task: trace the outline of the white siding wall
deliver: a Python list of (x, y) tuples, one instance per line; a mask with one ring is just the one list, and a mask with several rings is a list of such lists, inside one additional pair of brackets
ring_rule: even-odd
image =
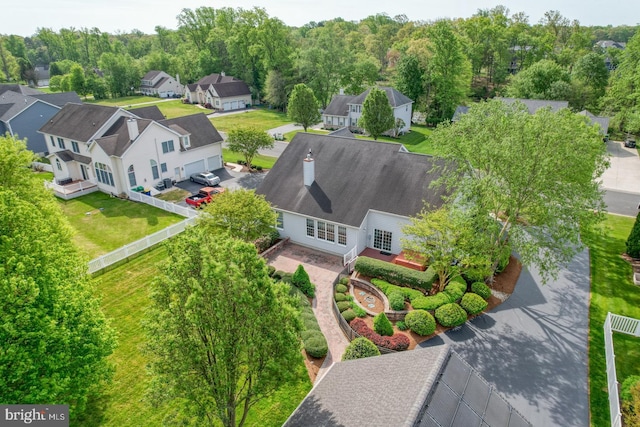
[(365, 221), (367, 230), (366, 245), (368, 247), (373, 248), (374, 240), (374, 230), (377, 229), (392, 232), (392, 242), (391, 253), (398, 254), (402, 251), (400, 239), (405, 236), (402, 232), (402, 227), (410, 222), (408, 218), (389, 214), (370, 210)]
[(399, 118), (403, 120), (406, 126), (400, 132), (408, 132), (410, 128), (411, 123), (412, 111), (412, 104), (405, 104), (407, 105), (400, 106), (394, 109), (394, 116), (396, 119)]
[(335, 224), (335, 243), (329, 242), (317, 238), (317, 229), (314, 238), (306, 236), (306, 220), (308, 217), (287, 212), (283, 212), (283, 217), (284, 229), (278, 230), (283, 238), (289, 237), (292, 242), (326, 252), (338, 255), (342, 255), (346, 253), (356, 245), (358, 238), (358, 229), (354, 227), (346, 227), (347, 233), (347, 243), (345, 246), (337, 244), (338, 234), (338, 224)]

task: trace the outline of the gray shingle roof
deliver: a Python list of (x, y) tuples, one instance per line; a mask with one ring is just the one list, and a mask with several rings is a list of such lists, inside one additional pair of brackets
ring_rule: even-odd
[(189, 133), (190, 149), (206, 146), (215, 143), (223, 141), (223, 139), (216, 129), (203, 112), (197, 114), (175, 118), (167, 120), (159, 121), (159, 123), (170, 128), (174, 125)]
[(156, 76), (162, 72), (163, 71), (155, 70), (150, 70), (152, 71), (148, 71), (143, 77), (142, 80), (153, 80)]
[(356, 98), (356, 96), (348, 95), (335, 95), (329, 104), (324, 111), (323, 114), (327, 115), (336, 116), (340, 116), (347, 117), (348, 115), (349, 104)]
[(20, 94), (25, 95), (35, 95), (44, 94), (41, 91), (25, 86), (17, 84), (0, 84), (0, 94), (10, 91)]
[(59, 107), (63, 107), (68, 103), (82, 103), (81, 99), (76, 92), (73, 91), (69, 92), (56, 93), (32, 95), (32, 96), (45, 102), (55, 105)]
[(11, 91), (6, 91), (0, 95), (0, 105), (3, 105), (3, 111), (0, 115), (0, 120), (4, 121), (8, 121), (21, 111), (38, 101), (36, 98)]
[(556, 112), (563, 108), (568, 108), (568, 101), (539, 100), (529, 99), (506, 98), (496, 97), (495, 99), (500, 100), (509, 105), (513, 104), (515, 102), (520, 102), (524, 104), (528, 109), (530, 114), (534, 114), (538, 109), (547, 107), (551, 107), (551, 111)]
[(234, 77), (220, 74), (216, 73), (213, 73), (202, 78), (196, 82), (199, 85), (208, 87), (210, 85), (220, 83), (229, 83), (235, 81), (240, 81)]
[[(395, 108), (402, 105), (413, 103), (413, 101), (403, 94), (398, 91), (394, 88), (388, 87), (379, 87), (378, 89), (385, 91), (386, 94), (391, 106)], [(364, 92), (353, 99), (349, 104), (363, 104), (365, 100), (371, 89), (369, 89)]]
[(90, 157), (81, 155), (73, 152), (69, 150), (62, 150), (64, 151), (59, 151), (52, 154), (58, 157), (65, 162), (76, 161), (86, 164), (91, 164), (92, 159)]
[(40, 132), (55, 135), (74, 140), (86, 142), (90, 140), (98, 129), (103, 125), (118, 111), (117, 107), (104, 106), (93, 104), (84, 104), (68, 103), (40, 129)]
[(467, 113), (470, 107), (466, 106), (458, 106), (455, 111), (453, 116), (452, 121), (457, 121), (460, 117), (461, 116)]
[(245, 82), (240, 80), (231, 82), (217, 83), (212, 85), (219, 97), (223, 98), (236, 96), (247, 95), (251, 93), (249, 88)]
[[(267, 200), (280, 209), (334, 222), (358, 227), (370, 209), (406, 216), (416, 215), (422, 208), (425, 201), (435, 208), (441, 206), (444, 190), (429, 188), (430, 183), (440, 175), (430, 171), (439, 160), (431, 156), (402, 152), (399, 144), (361, 140), (336, 136), (298, 133), (289, 144), (258, 188), (257, 193), (264, 194)], [(308, 189), (303, 182), (303, 161), (310, 149), (315, 163), (315, 182)]]
[[(122, 156), (127, 149), (136, 141), (131, 141), (127, 124), (128, 117), (120, 117), (101, 137), (95, 140), (108, 156)], [(150, 119), (135, 119), (138, 127), (139, 134), (143, 132), (152, 122)]]
[(141, 118), (154, 120), (157, 121), (164, 120), (165, 117), (160, 110), (156, 105), (151, 105), (153, 106), (142, 107), (128, 110), (132, 113)]
[(596, 116), (587, 110), (582, 111), (577, 114), (588, 117), (592, 123), (599, 125), (601, 133), (604, 134), (608, 133), (610, 119), (608, 118), (610, 117)]
[(348, 127), (344, 127), (329, 133), (328, 135), (333, 136), (340, 136), (344, 137), (355, 138), (355, 135), (350, 131)]

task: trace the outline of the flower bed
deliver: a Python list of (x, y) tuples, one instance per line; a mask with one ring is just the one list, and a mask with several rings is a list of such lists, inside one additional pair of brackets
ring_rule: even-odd
[(367, 325), (364, 320), (357, 318), (352, 320), (350, 324), (351, 328), (358, 334), (370, 340), (379, 347), (382, 347), (396, 351), (402, 351), (408, 349), (410, 342), (409, 338), (403, 334), (395, 334), (392, 336), (382, 336), (378, 334)]

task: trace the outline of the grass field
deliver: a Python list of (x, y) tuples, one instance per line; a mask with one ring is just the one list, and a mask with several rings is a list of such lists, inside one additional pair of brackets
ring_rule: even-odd
[(184, 219), (183, 217), (173, 214), (151, 206), (111, 197), (101, 192), (97, 192), (68, 201), (57, 199), (65, 215), (76, 232), (74, 240), (84, 253), (91, 259), (111, 251), (167, 227)]
[(253, 127), (258, 129), (264, 131), (284, 125), (293, 123), (284, 113), (273, 110), (263, 109), (253, 109), (240, 113), (223, 115), (210, 119), (218, 131), (227, 132), (238, 127)]
[[(625, 243), (634, 222), (634, 218), (609, 215), (603, 226), (603, 232), (585, 234), (584, 239), (590, 250), (591, 276), (591, 294), (589, 344), (589, 365), (591, 426), (602, 426), (610, 424), (608, 400), (603, 325), (607, 312), (636, 318), (640, 318), (640, 289), (632, 283), (632, 267), (619, 256), (625, 252)], [(614, 346), (616, 357), (617, 380), (621, 383), (630, 375), (640, 375), (640, 366), (637, 362), (640, 358), (640, 339), (614, 332)]]
[[(123, 427), (162, 425), (162, 418), (172, 410), (168, 406), (154, 407), (145, 397), (149, 381), (146, 371), (147, 358), (141, 350), (145, 341), (144, 335), (141, 325), (145, 310), (150, 301), (148, 295), (148, 285), (157, 273), (157, 264), (166, 259), (166, 251), (162, 245), (102, 275), (97, 277), (99, 291), (103, 295), (102, 305), (105, 312), (118, 332), (118, 347), (110, 358), (115, 366), (115, 375), (114, 380), (101, 399), (94, 401), (89, 412), (81, 423), (85, 426)], [(297, 374), (297, 381), (282, 387), (278, 392), (256, 405), (250, 412), (246, 426), (281, 426), (288, 417), (311, 389), (311, 384), (305, 367), (301, 360), (300, 366), (291, 367)]]
[[(156, 103), (155, 105), (159, 108), (162, 113), (167, 119), (200, 113), (210, 114), (213, 111), (205, 109), (198, 107), (200, 106), (189, 104), (184, 104), (178, 99), (174, 100)], [(137, 107), (143, 107), (142, 105)]]
[[(265, 169), (271, 169), (277, 160), (277, 158), (258, 154), (253, 158), (252, 163), (253, 166), (259, 166)], [(240, 160), (244, 160), (244, 157), (240, 154), (232, 151), (226, 148), (223, 148), (223, 158), (227, 161), (232, 163), (236, 163)]]

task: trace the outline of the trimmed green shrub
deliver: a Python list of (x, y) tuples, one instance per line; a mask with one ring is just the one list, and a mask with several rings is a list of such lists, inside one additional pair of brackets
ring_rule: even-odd
[(415, 299), (411, 301), (412, 306), (414, 310), (434, 310), (443, 305), (452, 302), (451, 297), (447, 293), (441, 292), (437, 294), (432, 296), (424, 296)]
[(638, 213), (632, 229), (626, 241), (626, 252), (630, 257), (635, 258), (640, 258), (640, 213)]
[(354, 319), (350, 324), (353, 330), (363, 337), (370, 339), (376, 346), (388, 348), (397, 351), (402, 351), (407, 349), (410, 344), (410, 340), (406, 335), (399, 333), (392, 336), (381, 336), (369, 327), (363, 319)]
[(274, 266), (270, 265), (268, 265), (268, 275), (271, 277), (273, 277), (276, 270)]
[(348, 300), (347, 295), (346, 295), (343, 293), (336, 293), (334, 296), (334, 300), (337, 302), (346, 301)]
[(432, 315), (428, 311), (422, 310), (413, 310), (408, 313), (405, 318), (405, 322), (407, 327), (412, 331), (419, 335), (424, 336), (430, 335), (434, 333), (436, 328), (436, 324), (435, 320)]
[(389, 294), (388, 298), (391, 309), (394, 310), (399, 311), (404, 310), (405, 306), (405, 300), (404, 296), (401, 291), (395, 290)]
[(351, 321), (357, 317), (355, 312), (351, 309), (347, 309), (341, 313), (344, 319), (348, 322), (350, 322)]
[(292, 274), (286, 272), (282, 274), (281, 281), (286, 282), (284, 283), (292, 284)]
[(300, 334), (302, 340), (305, 341), (311, 337), (315, 335), (319, 332), (321, 332), (318, 330), (303, 330)]
[(406, 267), (367, 257), (360, 256), (357, 260), (354, 267), (359, 273), (372, 278), (379, 278), (393, 284), (400, 286), (404, 286), (429, 290), (435, 280), (436, 276), (432, 270), (428, 270), (424, 272), (411, 269)]
[(395, 324), (396, 327), (401, 331), (405, 331), (408, 329), (409, 329), (404, 321), (397, 321)]
[(340, 312), (342, 312), (346, 310), (351, 308), (352, 303), (349, 301), (339, 301), (341, 302), (337, 302), (337, 306)]
[(351, 360), (368, 357), (376, 356), (380, 356), (380, 351), (373, 342), (366, 338), (362, 337), (358, 337), (352, 341), (347, 347), (342, 357), (342, 361)]
[(328, 345), (324, 335), (318, 331), (311, 336), (305, 341), (303, 341), (304, 348), (308, 355), (315, 358), (321, 358), (325, 356), (328, 352)]
[(345, 287), (349, 284), (350, 278), (348, 277), (344, 277), (340, 279), (339, 282), (340, 285), (344, 285)]
[(347, 286), (343, 284), (338, 284), (335, 289), (336, 291), (337, 292), (342, 293), (346, 293), (348, 290)]
[(320, 330), (320, 328), (315, 317), (312, 319), (302, 317), (303, 326), (304, 330)]
[(449, 296), (450, 302), (454, 302), (460, 300), (467, 290), (467, 285), (461, 277), (451, 280), (450, 282), (445, 288), (443, 292)]
[(311, 283), (308, 275), (303, 266), (299, 264), (291, 279), (291, 283), (298, 288), (307, 296), (311, 298), (315, 297), (315, 286)]
[(479, 295), (484, 299), (488, 299), (492, 295), (491, 290), (485, 283), (481, 282), (474, 282), (471, 286), (471, 291)]
[(392, 292), (397, 291), (401, 292), (405, 299), (412, 301), (416, 298), (423, 297), (424, 295), (421, 291), (405, 287), (394, 285), (386, 281), (379, 279), (371, 279), (371, 283), (379, 289), (388, 297)]
[(468, 314), (473, 315), (482, 312), (488, 305), (487, 301), (479, 295), (475, 293), (466, 293), (461, 300), (460, 305)]
[(361, 307), (358, 304), (354, 303), (352, 305), (352, 309), (356, 316), (360, 318), (363, 318), (367, 316), (367, 312)]
[(465, 323), (467, 319), (467, 313), (461, 306), (456, 303), (450, 303), (442, 306), (435, 310), (435, 317), (438, 322), (443, 326), (448, 327), (452, 327), (459, 326)]
[(393, 330), (393, 326), (383, 311), (375, 316), (373, 320), (374, 328), (375, 332), (383, 336), (392, 336), (394, 332)]

